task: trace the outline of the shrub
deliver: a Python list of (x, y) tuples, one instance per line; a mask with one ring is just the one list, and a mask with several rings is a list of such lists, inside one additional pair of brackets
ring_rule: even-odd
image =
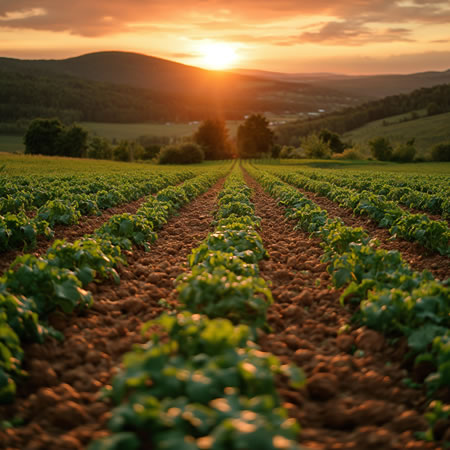
[(380, 161), (390, 161), (392, 158), (393, 149), (391, 144), (390, 144), (389, 140), (383, 137), (377, 137), (369, 142), (370, 151), (374, 158)]
[(450, 161), (450, 142), (443, 142), (445, 143), (441, 143), (437, 144), (432, 148), (431, 153), (431, 157), (433, 161)]
[(392, 157), (392, 161), (401, 162), (412, 162), (414, 159), (416, 153), (416, 149), (413, 144), (408, 143), (406, 144), (402, 144), (397, 147), (393, 153)]
[(202, 149), (198, 144), (192, 143), (184, 143), (179, 146), (180, 158), (180, 164), (191, 164), (200, 163), (206, 158)]
[(160, 164), (188, 164), (201, 163), (204, 159), (204, 154), (200, 146), (194, 143), (186, 143), (176, 146), (172, 145), (164, 147), (160, 152), (159, 161)]
[(126, 162), (131, 160), (131, 153), (128, 141), (121, 141), (117, 147), (113, 149), (113, 154), (114, 160)]
[(112, 159), (113, 154), (113, 150), (109, 142), (106, 138), (96, 136), (92, 138), (92, 139), (88, 147), (87, 154), (88, 158), (97, 159)]
[(302, 146), (305, 150), (306, 156), (310, 158), (327, 159), (331, 157), (331, 151), (330, 146), (319, 137), (315, 134), (312, 134), (302, 139)]
[(363, 155), (360, 152), (360, 151), (354, 148), (348, 148), (342, 153), (335, 153), (332, 155), (332, 159), (339, 160), (361, 160), (365, 159)]

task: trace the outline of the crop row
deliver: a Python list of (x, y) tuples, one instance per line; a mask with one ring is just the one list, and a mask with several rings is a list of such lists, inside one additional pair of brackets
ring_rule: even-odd
[(189, 257), (190, 272), (180, 275), (177, 280), (181, 312), (165, 315), (145, 325), (144, 331), (157, 326), (160, 334), (153, 334), (148, 343), (125, 356), (124, 369), (113, 381), (112, 388), (108, 395), (119, 405), (114, 411), (109, 425), (114, 435), (92, 444), (89, 450), (137, 449), (151, 438), (152, 447), (170, 450), (188, 450), (211, 449), (217, 450), (250, 449), (270, 450), (279, 449), (298, 449), (295, 439), (299, 428), (293, 419), (288, 419), (275, 389), (275, 376), (280, 375), (289, 378), (292, 386), (299, 387), (304, 383), (304, 376), (297, 368), (281, 364), (275, 356), (262, 352), (254, 342), (257, 329), (266, 326), (266, 311), (273, 298), (265, 281), (259, 277), (258, 261), (268, 256), (256, 231), (260, 221), (250, 200), (251, 190), (245, 185), (241, 174), (232, 173), (219, 197), (219, 207), (216, 213), (215, 229)]
[(431, 193), (421, 191), (409, 186), (407, 182), (402, 186), (394, 186), (384, 181), (383, 176), (369, 177), (363, 176), (356, 174), (341, 174), (310, 172), (308, 171), (300, 172), (311, 179), (330, 182), (335, 185), (360, 191), (369, 191), (386, 197), (386, 199), (395, 201), (407, 207), (426, 211), (437, 214), (441, 214), (445, 218), (450, 218), (450, 206), (449, 189), (446, 193), (443, 184), (440, 191)]
[(337, 186), (330, 182), (314, 180), (301, 174), (283, 170), (271, 170), (271, 172), (290, 184), (317, 193), (326, 197), (342, 206), (352, 209), (355, 214), (366, 215), (376, 222), (383, 228), (388, 228), (390, 233), (410, 241), (417, 241), (425, 247), (438, 252), (442, 255), (450, 255), (450, 229), (445, 221), (432, 220), (425, 214), (412, 214), (400, 208), (395, 202), (389, 201), (383, 196), (366, 191), (358, 192), (354, 190)]
[(250, 167), (249, 171), (274, 198), (287, 208), (286, 216), (297, 221), (298, 228), (312, 233), (322, 239), (325, 252), (324, 260), (328, 265), (328, 271), (332, 276), (332, 281), (337, 288), (346, 287), (341, 297), (341, 303), (348, 301), (359, 304), (359, 310), (355, 318), (369, 327), (380, 331), (392, 337), (405, 337), (417, 365), (426, 361), (429, 368), (428, 375), (424, 381), (431, 395), (450, 385), (450, 305), (448, 301), (450, 297), (450, 289), (447, 282), (441, 283), (435, 280), (427, 270), (421, 273), (412, 271), (397, 251), (388, 251), (378, 248), (378, 242), (371, 239), (363, 229), (345, 226), (341, 219), (328, 219), (327, 213), (292, 187), (273, 175)]
[(156, 197), (150, 196), (134, 216), (127, 213), (113, 216), (93, 234), (71, 243), (61, 240), (55, 241), (44, 256), (39, 257), (29, 254), (17, 258), (0, 279), (0, 402), (8, 402), (14, 397), (16, 388), (15, 381), (24, 375), (21, 366), (24, 354), (21, 343), (29, 341), (41, 342), (48, 336), (59, 338), (63, 337), (45, 323), (52, 311), (59, 309), (66, 313), (71, 313), (75, 308), (80, 309), (88, 308), (93, 302), (92, 294), (85, 289), (90, 282), (99, 282), (106, 278), (112, 278), (119, 284), (119, 277), (116, 270), (117, 264), (127, 264), (122, 250), (131, 250), (134, 245), (148, 249), (150, 243), (157, 238), (155, 230), (159, 229), (175, 211), (211, 186), (224, 173), (223, 169), (209, 172), (187, 181), (180, 186), (164, 188)]
[[(397, 173), (377, 171), (376, 173), (366, 170), (363, 171), (353, 170), (344, 174), (343, 175), (342, 170), (327, 170), (327, 173), (340, 176), (358, 178), (362, 181), (363, 179), (368, 183), (377, 182), (395, 188), (407, 187), (413, 190), (430, 194), (441, 194), (450, 191), (450, 182), (447, 175), (437, 174), (432, 174)], [(318, 173), (314, 169), (313, 173)]]
[(182, 170), (178, 172), (148, 176), (134, 180), (116, 177), (114, 185), (109, 184), (113, 179), (98, 180), (91, 183), (87, 188), (89, 193), (75, 193), (73, 189), (82, 191), (84, 188), (79, 179), (72, 180), (77, 184), (73, 187), (66, 186), (68, 190), (64, 191), (64, 186), (53, 191), (44, 191), (52, 198), (45, 201), (32, 218), (28, 217), (24, 210), (31, 206), (25, 203), (25, 199), (32, 198), (36, 199), (36, 193), (27, 192), (17, 193), (13, 196), (9, 195), (0, 201), (0, 206), (3, 210), (23, 208), (16, 213), (8, 212), (4, 215), (0, 215), (0, 253), (9, 249), (23, 247), (32, 248), (36, 245), (37, 237), (43, 236), (49, 239), (53, 236), (53, 229), (55, 225), (69, 225), (77, 223), (82, 215), (100, 214), (100, 210), (108, 208), (135, 200), (149, 194), (155, 193), (168, 186), (177, 184), (195, 176), (191, 171)]

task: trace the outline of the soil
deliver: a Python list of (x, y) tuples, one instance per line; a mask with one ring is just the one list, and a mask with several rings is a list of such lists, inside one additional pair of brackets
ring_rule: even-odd
[(396, 250), (400, 252), (405, 262), (409, 264), (413, 270), (422, 271), (426, 269), (430, 271), (436, 279), (444, 280), (450, 276), (450, 259), (424, 247), (420, 244), (416, 242), (410, 242), (400, 238), (394, 238), (387, 229), (379, 228), (376, 222), (365, 216), (355, 216), (353, 212), (350, 208), (344, 208), (339, 206), (334, 202), (325, 197), (297, 188), (300, 192), (319, 206), (328, 212), (329, 217), (334, 218), (341, 218), (346, 225), (356, 227), (362, 227), (373, 237), (380, 241), (380, 247), (389, 250)]
[(294, 363), (303, 369), (307, 377), (307, 386), (300, 391), (289, 387), (286, 380), (278, 380), (278, 390), (291, 416), (297, 419), (301, 425), (300, 444), (307, 449), (327, 449), (362, 450), (439, 449), (439, 445), (416, 440), (413, 433), (428, 428), (423, 416), (427, 401), (424, 392), (406, 387), (401, 380), (409, 375), (402, 364), (406, 346), (390, 347), (382, 335), (365, 327), (352, 327), (340, 334), (340, 328), (351, 322), (352, 310), (339, 304), (340, 291), (330, 287), (330, 277), (320, 259), (323, 253), (318, 239), (309, 237), (308, 233), (293, 230), (295, 222), (284, 218), (284, 209), (247, 175), (245, 180), (254, 190), (253, 201), (256, 207), (256, 214), (262, 218), (262, 227), (259, 232), (271, 258), (260, 263), (261, 276), (270, 282), (275, 301), (268, 312), (268, 320), (273, 331), (269, 334), (261, 334), (259, 342), (263, 349), (277, 355), (284, 363)]
[[(90, 441), (108, 434), (106, 427), (112, 405), (99, 400), (100, 390), (110, 383), (111, 377), (117, 372), (124, 353), (128, 351), (134, 343), (142, 342), (140, 328), (143, 323), (159, 316), (165, 310), (158, 302), (163, 297), (171, 304), (175, 299), (174, 279), (181, 273), (186, 271), (186, 259), (192, 249), (197, 247), (211, 229), (212, 214), (217, 196), (223, 185), (223, 179), (212, 188), (179, 211), (158, 234), (158, 239), (152, 246), (149, 252), (137, 249), (127, 253), (129, 266), (120, 268), (121, 284), (117, 285), (111, 282), (89, 286), (94, 294), (94, 306), (83, 315), (68, 317), (62, 314), (54, 314), (50, 323), (65, 334), (64, 342), (49, 340), (42, 344), (32, 344), (25, 348), (24, 369), (28, 371), (30, 377), (19, 385), (16, 401), (11, 405), (0, 408), (0, 421), (18, 417), (24, 420), (24, 425), (0, 431), (0, 448), (12, 450), (76, 450), (86, 448)], [(86, 223), (81, 231), (86, 234)]]
[(53, 228), (54, 232), (54, 237), (49, 240), (42, 236), (38, 238), (36, 247), (31, 252), (17, 249), (6, 252), (1, 255), (0, 264), (0, 274), (7, 270), (16, 257), (20, 256), (26, 253), (31, 253), (37, 256), (43, 255), (56, 239), (65, 239), (71, 243), (87, 234), (91, 234), (104, 223), (106, 222), (114, 215), (126, 213), (135, 214), (136, 212), (147, 199), (148, 195), (145, 196), (132, 202), (104, 210), (100, 216), (83, 216), (78, 223), (70, 226), (61, 225), (57, 225)]

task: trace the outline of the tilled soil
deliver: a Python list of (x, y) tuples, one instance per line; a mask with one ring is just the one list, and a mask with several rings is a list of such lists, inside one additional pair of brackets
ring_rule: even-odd
[(222, 180), (207, 192), (180, 210), (158, 234), (158, 239), (147, 253), (138, 249), (128, 252), (129, 265), (120, 269), (121, 282), (119, 286), (110, 282), (91, 286), (94, 294), (94, 306), (83, 315), (66, 317), (62, 314), (55, 314), (50, 323), (65, 334), (64, 342), (49, 340), (43, 344), (33, 344), (25, 348), (26, 357), (24, 367), (29, 372), (29, 378), (20, 384), (16, 401), (13, 405), (0, 408), (0, 421), (17, 417), (22, 418), (26, 424), (0, 432), (0, 448), (23, 450), (73, 450), (85, 448), (91, 440), (107, 434), (106, 425), (112, 405), (99, 400), (100, 390), (110, 382), (111, 378), (117, 371), (124, 353), (128, 351), (134, 343), (142, 342), (140, 331), (141, 324), (160, 315), (164, 309), (159, 303), (160, 298), (175, 300), (174, 279), (186, 269), (187, 255), (205, 238), (210, 229), (216, 198), (223, 185)]
[(275, 300), (267, 315), (273, 332), (261, 335), (259, 342), (263, 349), (279, 356), (283, 361), (296, 364), (304, 370), (308, 379), (307, 387), (299, 391), (289, 387), (283, 379), (278, 384), (280, 393), (291, 416), (297, 418), (302, 427), (300, 442), (304, 448), (313, 449), (378, 450), (383, 449), (439, 449), (438, 445), (416, 440), (413, 433), (426, 429), (427, 425), (422, 415), (427, 402), (423, 392), (407, 388), (401, 381), (408, 375), (401, 365), (405, 349), (390, 348), (381, 334), (363, 327), (339, 333), (341, 327), (351, 322), (351, 311), (339, 304), (340, 291), (328, 288), (331, 279), (320, 261), (322, 253), (319, 239), (310, 239), (307, 233), (293, 230), (295, 223), (284, 218), (284, 210), (247, 175), (246, 180), (255, 191), (253, 198), (256, 208), (256, 214), (262, 218), (262, 228), (260, 232), (265, 248), (269, 251), (271, 259), (260, 263), (261, 276), (272, 283), (272, 290)]
[(43, 255), (56, 239), (65, 239), (71, 243), (87, 234), (91, 234), (104, 223), (106, 222), (114, 215), (126, 213), (135, 214), (136, 212), (147, 199), (148, 195), (132, 202), (104, 210), (100, 216), (85, 216), (81, 217), (78, 223), (70, 226), (58, 225), (54, 226), (54, 236), (50, 241), (42, 236), (38, 238), (36, 247), (31, 251), (33, 252), (16, 249), (1, 254), (0, 263), (0, 274), (7, 270), (16, 257), (27, 253), (31, 253), (37, 256)]
[(373, 237), (379, 239), (381, 248), (389, 250), (396, 250), (400, 252), (404, 260), (410, 265), (412, 269), (418, 271), (429, 270), (437, 279), (444, 280), (450, 276), (450, 259), (424, 247), (420, 244), (416, 242), (410, 242), (400, 238), (394, 238), (387, 229), (379, 228), (375, 222), (366, 216), (355, 216), (351, 209), (341, 207), (331, 200), (299, 188), (296, 189), (327, 212), (330, 218), (341, 218), (347, 226), (362, 227)]

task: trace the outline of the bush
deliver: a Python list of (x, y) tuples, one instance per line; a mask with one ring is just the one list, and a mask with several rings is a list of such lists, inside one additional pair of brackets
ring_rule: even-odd
[(113, 150), (109, 142), (106, 138), (96, 136), (92, 138), (92, 139), (88, 147), (87, 154), (88, 158), (97, 159), (112, 159), (113, 154)]
[(450, 142), (446, 142), (444, 143), (440, 143), (434, 146), (431, 151), (431, 157), (433, 161), (450, 161)]
[(319, 137), (315, 134), (311, 134), (302, 140), (302, 146), (305, 150), (306, 156), (310, 158), (327, 159), (331, 158), (331, 151), (330, 146)]
[(416, 153), (416, 149), (413, 144), (408, 143), (406, 144), (402, 144), (397, 147), (393, 153), (392, 157), (392, 161), (405, 163), (406, 162), (412, 162), (414, 159)]
[(159, 159), (159, 164), (188, 164), (201, 163), (204, 159), (204, 154), (200, 146), (194, 143), (187, 143), (177, 146), (171, 145), (165, 147), (161, 149)]
[(128, 141), (121, 141), (118, 146), (114, 148), (113, 153), (114, 160), (124, 162), (131, 161), (131, 153)]
[(388, 139), (381, 137), (377, 137), (369, 142), (370, 151), (374, 158), (380, 161), (389, 161), (392, 159), (393, 149)]
[(361, 160), (365, 159), (363, 155), (360, 152), (360, 151), (354, 148), (348, 148), (342, 153), (335, 153), (332, 155), (332, 159), (339, 160)]

